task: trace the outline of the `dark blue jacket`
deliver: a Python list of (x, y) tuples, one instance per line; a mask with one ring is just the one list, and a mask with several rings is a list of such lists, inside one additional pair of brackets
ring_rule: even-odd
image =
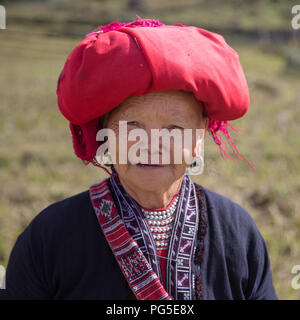
[[(50, 205), (35, 217), (30, 224), (18, 238), (10, 256), (6, 274), (6, 290), (0, 290), (0, 299), (97, 299), (104, 300), (109, 299), (118, 300), (135, 299), (106, 241), (99, 225), (87, 191), (81, 193)], [(204, 299), (277, 299), (273, 285), (269, 259), (265, 243), (252, 218), (242, 207), (226, 198), (202, 187), (204, 191), (206, 200), (208, 227), (205, 239), (205, 248), (201, 269), (204, 295)]]

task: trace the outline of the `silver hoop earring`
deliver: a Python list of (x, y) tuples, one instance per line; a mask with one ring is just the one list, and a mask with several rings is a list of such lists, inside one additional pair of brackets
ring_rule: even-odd
[(108, 151), (106, 151), (102, 156), (96, 155), (95, 158), (94, 158), (96, 162), (102, 166), (112, 165), (113, 163), (111, 153)]
[(103, 165), (112, 165), (113, 163), (111, 154), (108, 150), (104, 155), (101, 162), (102, 162)]
[(200, 157), (193, 157), (192, 160), (192, 164), (187, 169), (189, 175), (199, 175), (203, 173), (204, 169), (204, 157), (202, 156), (198, 156)]

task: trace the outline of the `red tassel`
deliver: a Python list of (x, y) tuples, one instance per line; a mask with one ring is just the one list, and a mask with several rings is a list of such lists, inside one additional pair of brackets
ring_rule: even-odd
[(240, 152), (234, 143), (228, 129), (231, 129), (239, 133), (241, 132), (232, 126), (234, 125), (231, 124), (227, 121), (223, 121), (210, 119), (209, 121), (209, 125), (208, 130), (212, 136), (214, 141), (219, 147), (220, 148), (222, 157), (226, 156), (227, 157), (234, 161), (236, 161), (237, 160), (233, 158), (227, 154), (226, 149), (224, 142), (224, 141), (221, 135), (222, 133), (224, 134), (227, 141), (227, 142), (233, 151), (236, 156), (240, 159), (244, 159), (250, 166), (253, 170), (257, 170), (256, 169), (249, 160), (246, 159)]

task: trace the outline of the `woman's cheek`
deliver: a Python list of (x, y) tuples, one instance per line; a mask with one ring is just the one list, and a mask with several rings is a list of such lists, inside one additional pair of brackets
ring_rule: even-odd
[(184, 148), (183, 151), (183, 163), (187, 166), (191, 165), (193, 156), (192, 150), (189, 148)]
[(171, 137), (170, 152), (170, 156), (171, 164), (181, 164), (186, 166), (191, 164), (192, 162), (192, 149), (191, 151), (192, 146), (186, 145), (188, 146), (185, 146), (183, 137), (181, 143), (177, 139), (177, 141), (172, 138)]

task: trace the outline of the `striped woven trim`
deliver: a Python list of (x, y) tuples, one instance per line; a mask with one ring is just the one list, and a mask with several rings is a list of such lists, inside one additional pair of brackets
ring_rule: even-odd
[(96, 184), (91, 186), (89, 190), (90, 198), (96, 214), (99, 224), (118, 263), (130, 287), (138, 300), (171, 300), (171, 298), (165, 290), (156, 273), (155, 273), (139, 247), (127, 230), (116, 208), (106, 179)]

